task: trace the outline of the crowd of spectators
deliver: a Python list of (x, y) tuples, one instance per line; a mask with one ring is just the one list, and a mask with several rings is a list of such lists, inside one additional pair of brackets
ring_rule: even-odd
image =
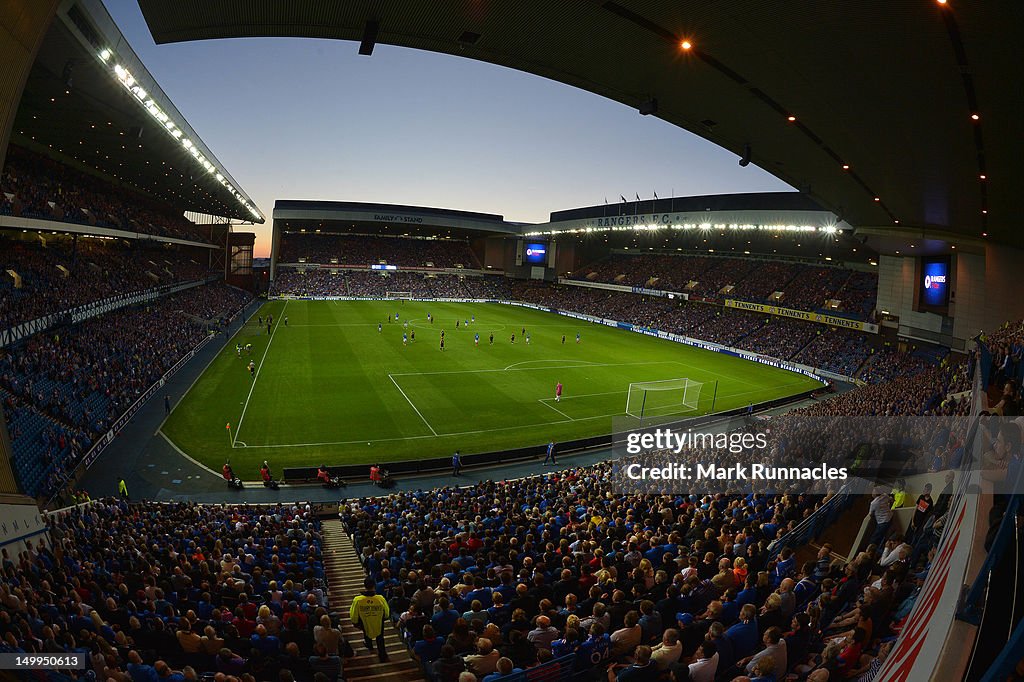
[(815, 416), (840, 416), (853, 415), (876, 416), (959, 416), (967, 414), (971, 406), (971, 399), (969, 395), (956, 398), (951, 396), (970, 389), (968, 362), (944, 361), (942, 365), (924, 368), (912, 375), (901, 375), (892, 379), (869, 384), (800, 410), (804, 414)]
[(652, 254), (640, 256), (613, 253), (608, 257), (582, 269), (573, 278), (593, 281), (615, 283), (683, 292), (691, 281), (699, 281), (702, 273), (718, 264), (718, 259), (698, 256), (684, 258), (668, 255), (656, 255)]
[(901, 351), (897, 350), (872, 354), (860, 373), (859, 378), (868, 383), (882, 383), (887, 382), (897, 377), (911, 377), (935, 365), (929, 356), (917, 354), (911, 349)]
[[(46, 235), (45, 242), (38, 238), (30, 241), (0, 236), (0, 329), (6, 329), (31, 320), (118, 295), (128, 294), (170, 284), (201, 279), (209, 274), (206, 265), (207, 254), (183, 247), (133, 242), (130, 246), (119, 240), (80, 238), (76, 240)], [(17, 273), (21, 285), (16, 288), (14, 278), (9, 272)]]
[(333, 673), (329, 681), (338, 679), (341, 632), (328, 614), (320, 523), (307, 506), (200, 506), (189, 503), (154, 503), (107, 499), (47, 516), (52, 546), (35, 543), (13, 561), (4, 553), (0, 590), (4, 616), (0, 620), (0, 651), (36, 654), (85, 653), (90, 679), (119, 682), (159, 681), (191, 682), (216, 676), (220, 682), (313, 682), (316, 672)]
[(780, 317), (768, 317), (761, 325), (745, 337), (736, 341), (736, 347), (772, 357), (790, 359), (817, 337), (821, 330), (819, 325), (803, 321)]
[(782, 681), (788, 673), (817, 680), (857, 679), (875, 669), (916, 600), (929, 563), (931, 542), (925, 542), (917, 553), (896, 552), (902, 537), (869, 547), (849, 563), (832, 559), (830, 544), (801, 566), (790, 548), (769, 550), (769, 545), (822, 504), (828, 492), (705, 495), (624, 493), (614, 487), (611, 462), (516, 480), (480, 482), (461, 488), (396, 493), (386, 497), (352, 500), (341, 512), (377, 592), (385, 596), (402, 635), (433, 681), (494, 680), (513, 671), (527, 671), (569, 655), (579, 679), (657, 680), (669, 674), (675, 682), (726, 680)]
[(993, 332), (982, 336), (988, 353), (991, 366), (990, 385), (1001, 388), (1008, 382), (1014, 382), (1019, 385), (1024, 377), (1024, 363), (1021, 358), (1024, 354), (1024, 321), (1007, 322), (1003, 327)]
[[(804, 266), (796, 276), (786, 285), (784, 297), (780, 305), (801, 310), (817, 310), (826, 309), (826, 301), (830, 299), (839, 299), (842, 288), (852, 275), (853, 271), (832, 267), (820, 267)], [(859, 312), (846, 305), (844, 309), (850, 312)], [(877, 276), (874, 280), (874, 285), (877, 289)]]
[(760, 266), (757, 270), (756, 276), (750, 277), (736, 283), (730, 297), (742, 300), (757, 302), (767, 302), (774, 292), (787, 290), (787, 286), (801, 270), (802, 266), (798, 263), (783, 261), (768, 261), (760, 261)]
[(278, 271), (271, 288), (271, 294), (302, 296), (345, 296), (379, 298), (400, 294), (415, 298), (455, 298), (508, 300), (511, 294), (507, 280), (502, 276), (463, 276), (451, 274), (429, 274), (409, 272), (380, 272), (361, 270), (332, 270), (323, 269), (302, 271), (282, 269)]
[(99, 178), (12, 144), (7, 152), (5, 165), (0, 176), (0, 194), (4, 199), (0, 206), (0, 212), (27, 217), (98, 226), (159, 236), (180, 238), (203, 242), (209, 241), (198, 226), (185, 219), (182, 213), (145, 194), (112, 184)]
[(303, 262), (320, 264), (365, 265), (384, 263), (404, 267), (469, 268), (478, 270), (480, 266), (467, 241), (455, 239), (425, 239), (347, 234), (308, 233), (284, 232), (281, 237), (278, 262), (285, 263)]
[[(771, 303), (800, 310), (828, 312), (865, 320), (873, 313), (877, 290), (877, 274), (873, 273), (784, 261), (734, 257), (714, 257), (710, 256), (614, 253), (604, 259), (580, 269), (572, 275), (575, 279), (642, 286), (689, 293), (706, 298), (730, 298), (759, 303)], [(840, 300), (840, 310), (826, 310), (826, 300)], [(780, 301), (772, 301), (772, 295), (780, 291), (784, 294)], [(720, 293), (725, 286), (734, 287), (727, 294)], [(693, 289), (686, 288), (690, 281), (698, 282)]]
[(876, 272), (854, 271), (846, 282), (833, 297), (842, 302), (843, 310), (859, 319), (873, 320), (875, 316), (875, 306), (877, 297), (878, 277)]
[(791, 359), (797, 362), (844, 376), (853, 377), (858, 374), (859, 369), (871, 354), (871, 348), (864, 333), (843, 329), (830, 330), (818, 325), (815, 338)]
[(14, 460), (24, 487), (31, 494), (50, 495), (58, 490), (68, 474), (92, 443), (152, 385), (207, 335), (208, 324), (197, 324), (195, 317), (220, 322), (237, 313), (252, 296), (221, 284), (196, 287), (152, 301), (144, 306), (120, 309), (67, 328), (36, 334), (18, 345), (0, 350), (0, 383), (9, 430), (14, 444)]

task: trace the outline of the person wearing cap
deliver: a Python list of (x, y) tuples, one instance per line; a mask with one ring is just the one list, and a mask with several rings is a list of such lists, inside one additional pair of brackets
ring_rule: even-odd
[(676, 627), (681, 646), (681, 659), (689, 659), (698, 651), (700, 643), (704, 640), (705, 634), (702, 628), (697, 625), (694, 617), (689, 613), (677, 613), (675, 616)]
[(385, 662), (389, 659), (385, 648), (384, 633), (384, 624), (389, 616), (389, 608), (386, 600), (383, 596), (376, 594), (374, 579), (368, 576), (364, 582), (364, 591), (353, 599), (350, 609), (350, 618), (353, 624), (360, 628), (363, 632), (365, 645), (370, 652), (374, 652), (373, 641), (376, 640), (380, 662)]

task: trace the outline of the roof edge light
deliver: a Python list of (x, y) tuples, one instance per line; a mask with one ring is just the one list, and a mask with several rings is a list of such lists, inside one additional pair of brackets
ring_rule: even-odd
[(182, 124), (175, 122), (171, 116), (162, 109), (150, 95), (136, 80), (128, 69), (118, 62), (116, 54), (110, 48), (105, 48), (96, 53), (99, 60), (107, 66), (111, 74), (125, 89), (160, 125), (173, 139), (179, 142), (185, 150), (189, 152), (198, 166), (211, 175), (231, 194), (245, 211), (252, 215), (255, 222), (264, 222), (264, 217), (243, 193), (233, 187), (227, 180), (219, 168), (209, 160), (189, 138), (183, 137)]

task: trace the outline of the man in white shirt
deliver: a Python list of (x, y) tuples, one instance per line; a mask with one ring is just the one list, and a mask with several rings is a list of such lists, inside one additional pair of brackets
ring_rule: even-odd
[(698, 651), (698, 657), (696, 661), (688, 666), (689, 671), (692, 682), (714, 682), (717, 671), (719, 659), (716, 645), (711, 640), (705, 640), (701, 645)]
[(775, 680), (782, 680), (786, 674), (787, 664), (787, 654), (786, 643), (782, 635), (781, 628), (774, 626), (767, 629), (762, 640), (766, 647), (751, 657), (745, 666), (745, 670), (748, 675), (754, 675), (754, 669), (759, 660), (767, 656), (771, 656), (775, 664)]
[(869, 514), (874, 516), (876, 527), (868, 544), (873, 544), (877, 545), (884, 540), (891, 524), (894, 513), (892, 509), (893, 500), (891, 494), (886, 492), (880, 487), (876, 487), (875, 492), (876, 494), (869, 507)]
[(656, 665), (659, 671), (663, 671), (668, 669), (680, 659), (682, 652), (682, 645), (679, 640), (679, 632), (673, 628), (665, 629), (661, 643), (654, 647), (652, 653), (652, 660)]
[(478, 653), (469, 655), (465, 657), (465, 661), (470, 671), (480, 678), (490, 674), (497, 670), (497, 662), (500, 657), (499, 652), (493, 649), (492, 642), (486, 638), (480, 638), (477, 643)]

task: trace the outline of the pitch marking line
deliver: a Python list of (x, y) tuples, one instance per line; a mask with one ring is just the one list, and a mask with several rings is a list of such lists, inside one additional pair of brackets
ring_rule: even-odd
[[(531, 371), (544, 370), (601, 367), (646, 366), (668, 364), (682, 364), (675, 361), (654, 361), (652, 362), (617, 363), (594, 363), (586, 365), (576, 365), (529, 367), (518, 368), (484, 369), (451, 370), (422, 372), (396, 373), (388, 376), (400, 377), (405, 376), (422, 376), (471, 373), (487, 373), (513, 371)], [(567, 362), (575, 362), (571, 360)]]
[(565, 417), (571, 421), (576, 421), (576, 420), (552, 405), (551, 405), (545, 401), (550, 399), (540, 399), (537, 401), (553, 410), (564, 417)]
[[(594, 419), (607, 419), (611, 417), (625, 417), (623, 413), (617, 412), (610, 415), (595, 415), (591, 417), (581, 417), (577, 419), (560, 419), (553, 422), (540, 422), (536, 424), (517, 424), (513, 426), (503, 426), (493, 429), (478, 429), (474, 431), (459, 431), (451, 433), (438, 433), (436, 437), (445, 438), (451, 436), (475, 435), (481, 433), (493, 433), (497, 431), (507, 431), (515, 429), (535, 428), (539, 426), (550, 426), (554, 424), (568, 424), (572, 422), (582, 422)], [(360, 439), (358, 440), (334, 440), (327, 442), (305, 442), (289, 443), (282, 445), (249, 445), (250, 449), (254, 447), (308, 447), (326, 445), (349, 445), (355, 443), (364, 443), (368, 441)], [(391, 442), (405, 440), (418, 440), (435, 437), (431, 435), (420, 435), (389, 438), (371, 438), (371, 442)]]
[(186, 453), (173, 442), (162, 430), (158, 430), (155, 434), (161, 437), (181, 456), (189, 461), (196, 466), (208, 472), (218, 478), (222, 478), (222, 473), (213, 470), (195, 459)]
[(420, 411), (403, 390), (391, 374), (387, 375), (398, 390), (427, 427), (435, 437), (439, 435), (425, 418)]
[[(628, 393), (628, 389), (623, 390), (618, 390), (581, 394), (563, 395), (561, 400), (567, 400), (590, 397), (620, 394), (624, 395)], [(553, 401), (555, 398), (543, 398), (539, 401)]]
[[(548, 422), (518, 425), (458, 432), (436, 433), (436, 437), (447, 437), (474, 435), (518, 429), (523, 429), (547, 426), (554, 424), (563, 424), (607, 418), (628, 417), (623, 411), (614, 413), (575, 418), (570, 418)], [(248, 448), (286, 448), (315, 447), (367, 443), (363, 438), (354, 440), (288, 444), (249, 445)], [(383, 438), (369, 438), (373, 443), (394, 442), (427, 439), (435, 437), (427, 434), (414, 436)], [(756, 390), (730, 394), (722, 397), (733, 397), (757, 393), (775, 389), (766, 388)], [(775, 388), (781, 388), (798, 385), (803, 382), (783, 385)], [(586, 397), (582, 396), (563, 396), (563, 400), (573, 397)], [(539, 399), (540, 403), (551, 399), (551, 398)], [(680, 413), (680, 417), (687, 416)]]
[[(510, 371), (517, 367), (524, 365), (533, 365), (545, 363), (556, 363), (560, 362), (577, 363), (581, 367), (598, 365), (598, 363), (589, 361), (579, 360), (552, 359), (550, 360), (532, 360), (517, 362), (505, 367), (503, 371)], [(550, 367), (553, 369), (577, 367), (577, 364), (570, 364), (568, 365), (560, 365), (556, 367)], [(537, 369), (543, 369), (549, 367), (537, 367)]]
[(259, 376), (270, 348), (285, 312), (289, 301), (287, 299), (281, 310), (281, 314), (271, 333), (260, 363), (257, 368), (240, 417), (234, 432), (232, 442), (232, 448), (236, 447), (237, 437), (243, 423), (245, 414)]

